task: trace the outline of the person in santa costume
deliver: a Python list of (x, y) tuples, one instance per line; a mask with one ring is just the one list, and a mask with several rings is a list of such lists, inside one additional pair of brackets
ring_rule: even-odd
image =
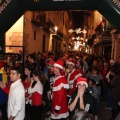
[(55, 64), (53, 66), (55, 67), (53, 68), (55, 76), (54, 83), (52, 91), (52, 104), (51, 119), (54, 120), (66, 120), (69, 116), (68, 108), (67, 99), (67, 93), (66, 89), (70, 88), (69, 87), (68, 83), (67, 82), (66, 77), (62, 74), (64, 73), (63, 71), (64, 61), (62, 60), (57, 60)]
[(92, 110), (94, 103), (93, 105), (94, 101), (93, 96), (88, 92), (85, 90), (89, 87), (88, 86), (87, 78), (79, 77), (78, 76), (76, 85), (77, 89), (72, 93), (72, 95), (69, 101), (70, 118), (72, 118), (76, 112), (78, 112), (80, 110), (87, 112), (91, 112), (89, 111)]
[(76, 69), (75, 68), (75, 60), (69, 60), (67, 64), (68, 66), (69, 72), (67, 76), (67, 80), (69, 85), (69, 89), (67, 93), (68, 98), (70, 98), (72, 94), (76, 89), (76, 78), (77, 80), (78, 76), (82, 76), (82, 74)]

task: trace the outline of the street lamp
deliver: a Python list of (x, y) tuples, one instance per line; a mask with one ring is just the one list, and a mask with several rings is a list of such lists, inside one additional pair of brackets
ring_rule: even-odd
[(49, 45), (48, 50), (51, 51), (52, 51), (52, 40), (54, 35), (58, 35), (55, 33), (57, 33), (58, 27), (56, 25), (54, 28), (55, 31), (54, 32), (51, 28), (49, 29), (51, 33), (50, 32)]

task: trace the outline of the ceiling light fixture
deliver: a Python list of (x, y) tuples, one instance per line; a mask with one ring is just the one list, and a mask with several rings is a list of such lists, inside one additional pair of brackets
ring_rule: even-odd
[(87, 32), (87, 30), (85, 29), (82, 30), (81, 28), (78, 28), (74, 30), (72, 29), (70, 29), (69, 32), (71, 33), (75, 32), (77, 34), (81, 33), (86, 34)]

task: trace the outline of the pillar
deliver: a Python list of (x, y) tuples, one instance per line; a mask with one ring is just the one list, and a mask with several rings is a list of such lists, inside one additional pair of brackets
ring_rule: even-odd
[(0, 53), (5, 53), (5, 33), (0, 33)]
[(53, 34), (50, 34), (49, 43), (48, 51), (52, 51), (52, 44)]

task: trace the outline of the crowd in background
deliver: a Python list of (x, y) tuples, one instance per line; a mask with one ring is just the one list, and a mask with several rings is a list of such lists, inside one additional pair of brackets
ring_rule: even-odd
[[(12, 74), (11, 70), (16, 70), (14, 67), (21, 69), (22, 73), (20, 73), (21, 82), (24, 87), (25, 93), (25, 117), (23, 114), (24, 120), (42, 120), (41, 114), (43, 110), (47, 115), (51, 115), (50, 119), (58, 120), (66, 120), (74, 118), (74, 114), (75, 116), (79, 110), (83, 111), (88, 113), (96, 119), (94, 120), (98, 120), (98, 111), (100, 99), (107, 101), (108, 105), (105, 109), (112, 110), (112, 116), (110, 116), (110, 120), (114, 120), (117, 116), (120, 110), (119, 101), (120, 103), (120, 55), (116, 61), (112, 59), (108, 56), (93, 54), (95, 55), (89, 55), (85, 53), (78, 52), (58, 53), (56, 54), (52, 52), (47, 52), (43, 53), (37, 52), (39, 53), (32, 53), (24, 58), (24, 63), (20, 63), (15, 60), (14, 57), (9, 56), (6, 63), (0, 62), (0, 107), (2, 115), (2, 120), (12, 120), (12, 118), (7, 118), (7, 110), (6, 112), (7, 106), (8, 101), (11, 95), (9, 91), (12, 87), (13, 82), (11, 81), (13, 72)], [(16, 120), (23, 120), (16, 117), (18, 113), (16, 113), (13, 119)]]

